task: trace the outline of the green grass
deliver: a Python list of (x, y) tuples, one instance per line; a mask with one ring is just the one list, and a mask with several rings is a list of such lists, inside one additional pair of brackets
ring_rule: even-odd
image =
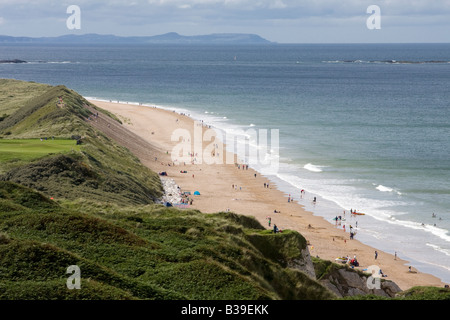
[(46, 211), (54, 209), (58, 207), (56, 203), (44, 195), (24, 186), (8, 181), (0, 181), (0, 216), (10, 212), (30, 212), (28, 211), (39, 212)]
[[(152, 205), (128, 207), (113, 205), (100, 209), (87, 205), (81, 208), (69, 202), (64, 202), (59, 206), (32, 190), (5, 181), (0, 187), (0, 199), (14, 201), (21, 206), (15, 210), (0, 213), (0, 298), (7, 299), (25, 298), (38, 299), (32, 288), (45, 293), (55, 299), (195, 299), (236, 299), (240, 300), (275, 299), (329, 299), (333, 297), (326, 289), (299, 271), (287, 267), (281, 262), (268, 259), (260, 249), (252, 235), (262, 234), (266, 242), (275, 237), (273, 248), (284, 262), (296, 258), (295, 254), (283, 255), (282, 252), (290, 252), (289, 246), (302, 247), (301, 236), (292, 231), (277, 235), (265, 234), (262, 227), (252, 218), (239, 219), (228, 213), (206, 215), (194, 210), (180, 210), (159, 205)], [(65, 288), (66, 268), (73, 264), (79, 265), (82, 273), (82, 289), (78, 295), (71, 293)], [(248, 230), (248, 226), (259, 227)]]
[[(16, 111), (0, 122), (0, 133), (7, 137), (12, 136), (23, 139), (50, 136), (69, 139), (72, 135), (78, 135), (82, 136), (86, 134), (86, 130), (89, 130), (83, 119), (88, 117), (91, 113), (83, 106), (88, 103), (84, 98), (63, 86), (56, 86), (46, 90), (28, 100)], [(60, 96), (64, 102), (63, 107), (57, 105)], [(3, 106), (0, 106), (0, 113), (2, 113)]]
[[(114, 204), (104, 205), (65, 201), (59, 204), (31, 189), (9, 182), (0, 182), (0, 202), (8, 202), (17, 206), (8, 211), (0, 209), (0, 299), (7, 299), (219, 299), (255, 300), (260, 299), (328, 299), (333, 297), (326, 289), (299, 271), (286, 267), (284, 263), (265, 257), (265, 253), (260, 250), (268, 241), (283, 262), (298, 258), (289, 247), (302, 247), (302, 236), (292, 231), (281, 234), (266, 234), (263, 227), (252, 217), (243, 217), (230, 213), (219, 213), (207, 215), (195, 210), (181, 210), (156, 204), (126, 207)], [(66, 268), (72, 264), (79, 265), (82, 273), (82, 290), (70, 292), (65, 286)], [(264, 241), (260, 244), (254, 236), (262, 234)]]
[(35, 97), (41, 94), (52, 87), (49, 85), (32, 82), (28, 82), (16, 80), (8, 79), (0, 79), (0, 119), (3, 114), (10, 115), (25, 105), (26, 102)]
[(47, 140), (35, 139), (0, 139), (0, 163), (13, 161), (28, 162), (45, 156), (51, 154), (63, 153), (71, 151), (80, 151), (81, 146), (77, 146), (75, 140), (59, 139), (53, 139), (47, 136)]
[(403, 300), (450, 300), (450, 289), (446, 288), (428, 287), (418, 287), (418, 286), (409, 289), (401, 293), (396, 299)]

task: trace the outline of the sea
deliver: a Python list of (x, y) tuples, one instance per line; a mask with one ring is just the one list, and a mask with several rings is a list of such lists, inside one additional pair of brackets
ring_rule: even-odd
[[(254, 160), (252, 166), (266, 176), (289, 197), (336, 226), (335, 216), (345, 219), (335, 228), (352, 225), (357, 232), (355, 238), (365, 243), (409, 261), (405, 266), (405, 273), (410, 265), (422, 272), (433, 274), (450, 284), (450, 44), (275, 44), (253, 45), (182, 45), (162, 44), (134, 45), (0, 44), (0, 60), (19, 59), (29, 62), (21, 64), (0, 64), (0, 77), (58, 85), (62, 84), (88, 98), (155, 106), (185, 113), (228, 135), (238, 132), (247, 134), (247, 141), (265, 152), (265, 159), (277, 164), (274, 170), (266, 170)], [(366, 214), (352, 217), (349, 213), (351, 209)], [(241, 156), (248, 162), (251, 154), (245, 152)], [(351, 253), (337, 252), (337, 256)]]

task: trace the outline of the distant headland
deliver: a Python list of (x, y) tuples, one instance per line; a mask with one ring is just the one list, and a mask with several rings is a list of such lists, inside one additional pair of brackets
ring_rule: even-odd
[(62, 44), (268, 44), (273, 43), (255, 34), (223, 33), (204, 35), (185, 36), (174, 32), (152, 36), (120, 36), (112, 35), (90, 34), (78, 35), (72, 34), (54, 37), (17, 37), (0, 35), (0, 44), (5, 43), (26, 43), (45, 44), (49, 43)]

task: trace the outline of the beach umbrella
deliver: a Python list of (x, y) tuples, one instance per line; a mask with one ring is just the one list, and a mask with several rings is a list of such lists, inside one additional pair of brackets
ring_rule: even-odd
[(200, 195), (200, 192), (199, 191), (195, 191), (194, 194), (195, 195)]

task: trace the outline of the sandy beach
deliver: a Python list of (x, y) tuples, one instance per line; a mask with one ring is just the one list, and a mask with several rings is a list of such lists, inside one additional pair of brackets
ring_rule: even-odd
[[(208, 129), (195, 121), (187, 115), (177, 113), (173, 111), (133, 104), (109, 102), (91, 100), (90, 102), (101, 108), (112, 112), (123, 122), (123, 126), (136, 135), (124, 137), (114, 131), (120, 124), (103, 126), (111, 137), (116, 138), (140, 158), (141, 162), (155, 172), (167, 172), (168, 178), (174, 179), (182, 191), (191, 192), (193, 201), (191, 208), (207, 213), (229, 210), (239, 214), (254, 216), (264, 226), (271, 229), (275, 223), (281, 230), (287, 229), (296, 230), (307, 239), (311, 255), (332, 261), (341, 256), (357, 257), (361, 270), (373, 265), (379, 266), (388, 280), (392, 280), (403, 290), (416, 286), (445, 286), (437, 277), (417, 271), (412, 264), (410, 273), (408, 261), (402, 260), (402, 256), (395, 257), (393, 252), (385, 252), (361, 243), (356, 237), (350, 240), (348, 227), (352, 222), (347, 211), (347, 228), (345, 232), (341, 225), (336, 225), (307, 211), (297, 202), (288, 202), (288, 195), (278, 190), (272, 182), (252, 169), (235, 165), (240, 161), (232, 154), (220, 153), (224, 149), (219, 141), (203, 143), (202, 150), (213, 151), (212, 157), (223, 159), (222, 164), (199, 163), (197, 149), (192, 148), (192, 155), (185, 159), (187, 155), (184, 149), (182, 154), (171, 154), (182, 143), (194, 143), (194, 131)], [(190, 132), (190, 139), (171, 141), (172, 134), (182, 132)], [(302, 201), (312, 201), (313, 197), (307, 191), (303, 194), (292, 195), (296, 201), (302, 196)], [(193, 195), (194, 191), (199, 191), (201, 195)], [(233, 163), (224, 159), (235, 159)], [(268, 217), (272, 218), (269, 228)], [(341, 211), (335, 215), (344, 215)], [(375, 251), (379, 252), (375, 260)], [(102, 123), (96, 125), (101, 128)]]

